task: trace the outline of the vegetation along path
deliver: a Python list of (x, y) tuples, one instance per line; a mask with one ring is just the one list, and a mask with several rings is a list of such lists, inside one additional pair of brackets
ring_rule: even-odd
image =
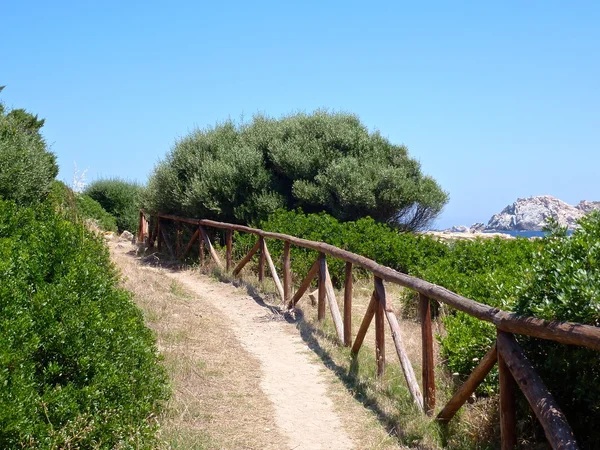
[[(288, 322), (275, 310), (266, 305), (261, 298), (244, 287), (237, 287), (188, 270), (167, 270), (144, 264), (135, 255), (135, 248), (127, 243), (111, 244), (113, 259), (125, 275), (127, 287), (135, 293), (135, 300), (143, 308), (148, 324), (157, 331), (159, 345), (168, 365), (181, 365), (182, 359), (191, 359), (191, 376), (174, 373), (174, 398), (167, 414), (171, 416), (163, 425), (167, 446), (185, 448), (192, 444), (175, 439), (172, 435), (190, 435), (201, 429), (205, 438), (193, 440), (201, 448), (258, 448), (323, 449), (388, 448), (385, 429), (376, 423), (371, 412), (362, 407), (341, 386), (336, 386), (335, 377), (318, 362), (298, 333), (294, 324)], [(199, 367), (210, 374), (207, 364), (223, 378), (219, 384), (206, 383), (201, 373), (196, 381), (190, 380)], [(186, 397), (198, 400), (197, 413), (190, 415)], [(156, 292), (162, 284), (164, 293)]]

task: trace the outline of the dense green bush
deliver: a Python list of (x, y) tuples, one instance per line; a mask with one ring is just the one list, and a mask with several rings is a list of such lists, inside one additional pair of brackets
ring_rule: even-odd
[(139, 219), (139, 209), (141, 205), (141, 196), (143, 191), (143, 187), (137, 183), (123, 180), (116, 178), (111, 179), (101, 179), (93, 182), (85, 189), (84, 193), (100, 204), (105, 210), (116, 218), (118, 228), (120, 232), (127, 230), (133, 233), (137, 231)]
[(88, 220), (92, 220), (101, 229), (105, 231), (117, 231), (116, 218), (110, 214), (96, 201), (87, 195), (74, 192), (61, 181), (56, 180), (53, 182), (50, 196), (52, 201), (58, 206), (75, 221)]
[(0, 104), (0, 199), (10, 199), (22, 204), (31, 204), (45, 197), (51, 188), (51, 184), (58, 172), (55, 156), (47, 150), (45, 142), (39, 131), (45, 121), (43, 121), (21, 109), (8, 111)]
[(237, 126), (230, 121), (211, 129), (197, 130), (179, 141), (164, 161), (158, 165), (150, 179), (145, 203), (148, 209), (165, 213), (243, 223), (263, 220), (279, 208), (293, 209), (299, 207), (311, 214), (324, 211), (342, 221), (355, 220), (369, 216), (380, 222), (411, 229), (423, 228), (435, 218), (449, 198), (432, 178), (423, 175), (418, 162), (408, 156), (407, 147), (394, 145), (377, 133), (370, 133), (355, 115), (318, 111), (311, 115), (296, 114), (277, 120), (257, 115), (251, 123)]
[(110, 262), (107, 248), (101, 240), (56, 212), (56, 206), (50, 202), (32, 207), (21, 207), (10, 201), (0, 202), (0, 448), (151, 448), (155, 426), (153, 418), (167, 394), (165, 372), (159, 364), (153, 335), (144, 325), (141, 314), (126, 291), (118, 287), (118, 274)]
[[(579, 221), (580, 227), (571, 236), (567, 236), (565, 231), (555, 227), (553, 234), (544, 239), (547, 243), (535, 256), (532, 267), (528, 272), (517, 295), (515, 311), (523, 315), (531, 315), (550, 320), (568, 321), (600, 326), (600, 213), (595, 212)], [(592, 350), (535, 339), (520, 338), (528, 356), (565, 413), (578, 439), (589, 448), (596, 448), (600, 438), (600, 431), (597, 426), (600, 420), (600, 353)]]

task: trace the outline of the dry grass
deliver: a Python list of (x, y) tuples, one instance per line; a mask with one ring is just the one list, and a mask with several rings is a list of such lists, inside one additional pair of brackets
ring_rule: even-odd
[(226, 319), (199, 298), (195, 298), (180, 285), (164, 275), (164, 269), (142, 266), (117, 243), (111, 247), (113, 258), (125, 277), (124, 286), (134, 293), (134, 299), (143, 311), (147, 325), (156, 332), (159, 348), (170, 376), (173, 394), (164, 414), (160, 419), (162, 448), (177, 449), (283, 449), (284, 440), (274, 425), (272, 405), (260, 388), (260, 368), (258, 362), (242, 348), (226, 325)]

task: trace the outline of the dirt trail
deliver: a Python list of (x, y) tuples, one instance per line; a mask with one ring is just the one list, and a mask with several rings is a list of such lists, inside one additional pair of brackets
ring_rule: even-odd
[(276, 415), (276, 423), (281, 432), (288, 438), (289, 449), (310, 450), (326, 449), (330, 450), (354, 448), (353, 443), (343, 429), (339, 418), (327, 393), (326, 382), (322, 373), (323, 367), (312, 362), (307, 346), (298, 335), (291, 334), (285, 327), (291, 326), (284, 321), (274, 320), (270, 311), (249, 295), (243, 294), (232, 285), (218, 282), (207, 277), (185, 271), (168, 274), (196, 295), (211, 302), (217, 309), (231, 319), (235, 335), (245, 349), (260, 361), (262, 372), (261, 387), (273, 403)]
[[(217, 388), (210, 391), (209, 379), (204, 375), (196, 379), (174, 380), (176, 390), (198, 390), (194, 393), (198, 401), (206, 403), (214, 423), (195, 425), (186, 405), (184, 409), (188, 429), (206, 429), (211, 433), (219, 433), (218, 427), (240, 429), (235, 436), (229, 435), (219, 444), (219, 435), (213, 444), (199, 448), (283, 448), (300, 450), (337, 449), (350, 449), (359, 447), (345, 430), (342, 420), (336, 411), (328, 390), (331, 382), (323, 365), (315, 361), (314, 355), (298, 334), (295, 325), (277, 318), (258, 296), (252, 297), (245, 290), (190, 271), (173, 271), (142, 265), (129, 244), (118, 243), (110, 245), (113, 258), (126, 277), (125, 286), (135, 292), (135, 300), (147, 311), (151, 311), (150, 324), (158, 333), (159, 345), (163, 346), (167, 360), (179, 363), (188, 358), (196, 368), (203, 360), (212, 365), (211, 372), (218, 372), (219, 366), (225, 373)], [(184, 294), (183, 299), (173, 295), (173, 286), (180, 286), (193, 295)], [(187, 344), (177, 343), (179, 334), (186, 332)], [(236, 398), (247, 406), (232, 404)], [(180, 401), (187, 402), (190, 397), (186, 395)], [(203, 354), (202, 361), (195, 354)]]

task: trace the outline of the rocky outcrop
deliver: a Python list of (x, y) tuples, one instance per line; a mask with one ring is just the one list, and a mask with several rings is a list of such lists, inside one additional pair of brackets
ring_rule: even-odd
[(600, 201), (590, 201), (582, 200), (576, 207), (576, 208), (581, 210), (585, 213), (588, 213), (594, 210), (600, 210)]
[(543, 229), (548, 218), (553, 218), (562, 226), (573, 230), (576, 226), (576, 221), (588, 212), (594, 209), (600, 209), (600, 202), (581, 201), (577, 206), (573, 206), (552, 196), (547, 195), (534, 197), (517, 199), (517, 201), (503, 209), (499, 214), (495, 214), (489, 221), (486, 230), (501, 231), (539, 231)]

